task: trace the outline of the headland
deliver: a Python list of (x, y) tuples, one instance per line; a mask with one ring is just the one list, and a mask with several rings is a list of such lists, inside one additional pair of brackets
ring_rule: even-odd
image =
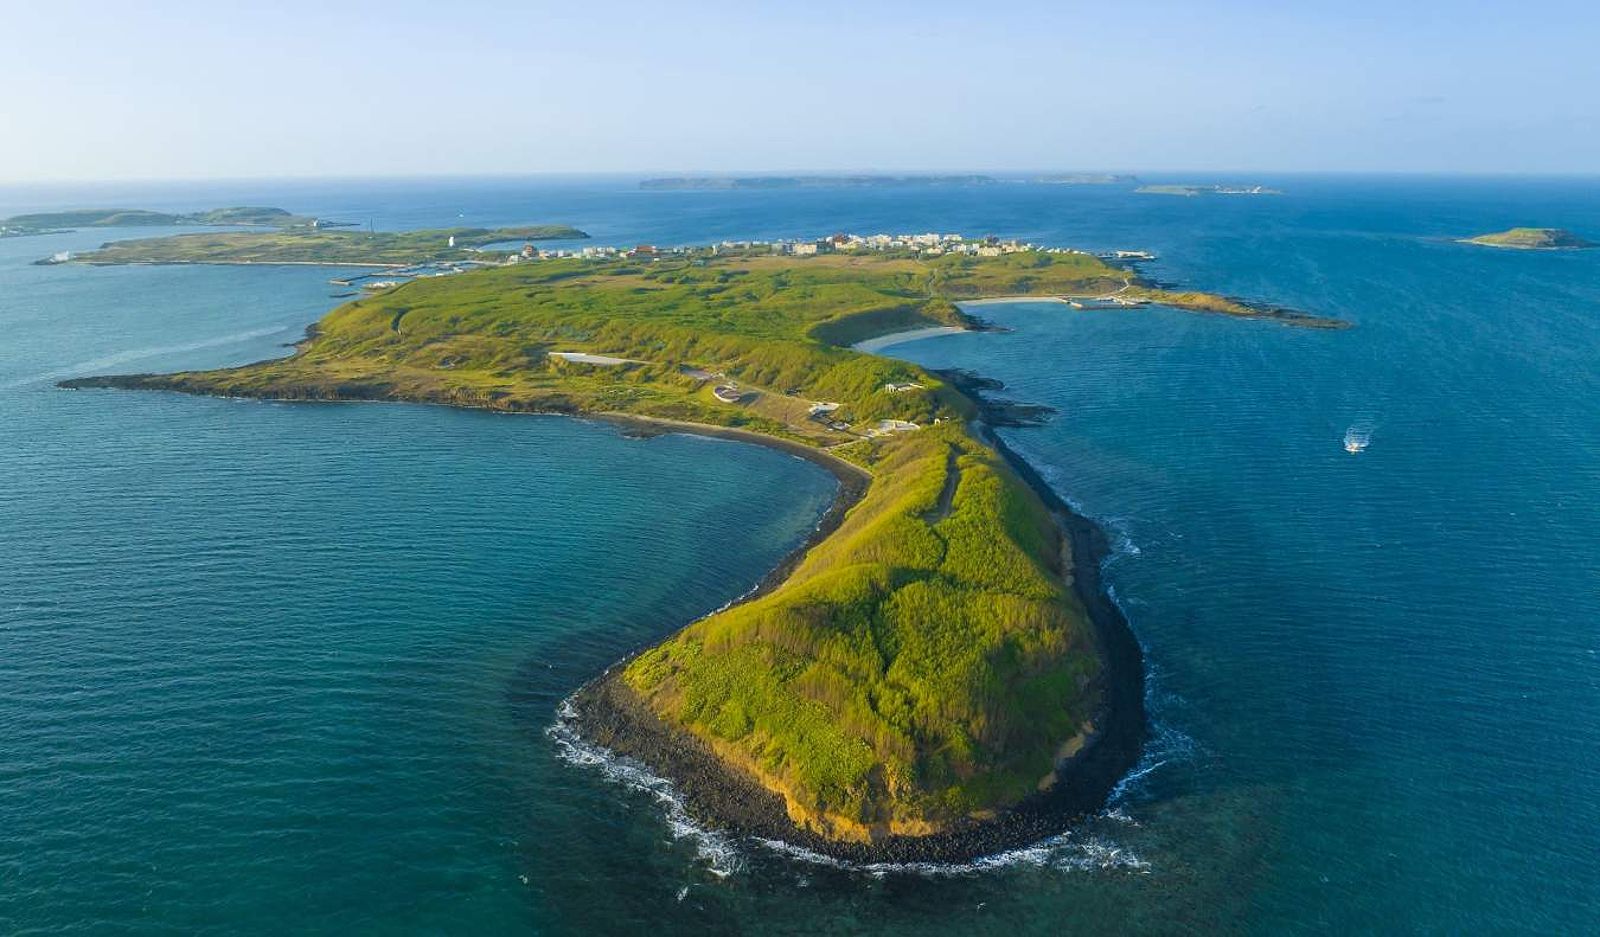
[(134, 209), (82, 209), (17, 215), (0, 220), (0, 238), (60, 233), (81, 228), (198, 226), (259, 227), (282, 229), (342, 226), (335, 222), (322, 222), (311, 216), (295, 215), (281, 208), (241, 206), (195, 212), (179, 213)]
[(982, 327), (956, 303), (988, 296), (1092, 296), (1140, 287), (1130, 272), (1087, 253), (983, 244), (994, 251), (820, 250), (775, 253), (771, 245), (539, 258), (442, 278), (422, 278), (345, 304), (322, 319), (292, 357), (226, 370), (75, 379), (63, 386), (138, 388), (288, 400), (394, 400), (623, 419), (641, 429), (732, 434), (803, 455), (834, 472), (841, 494), (810, 539), (740, 602), (686, 626), (663, 621), (664, 639), (609, 669), (570, 699), (579, 730), (592, 741), (640, 759), (679, 786), (695, 815), (710, 824), (854, 860), (965, 859), (1046, 836), (1098, 806), (1137, 758), (1144, 730), (1139, 647), (1099, 583), (1105, 537), (1069, 509), (988, 427), (1037, 417), (1026, 408), (985, 397), (995, 383), (858, 352), (848, 346), (905, 329)]
[[(587, 233), (567, 225), (536, 225), (502, 228), (459, 228), (382, 232), (302, 226), (266, 231), (202, 232), (110, 242), (93, 251), (49, 258), (38, 263), (73, 263), (95, 265), (176, 264), (250, 265), (267, 264), (403, 267), (425, 264), (500, 264), (523, 258), (522, 245), (537, 241), (588, 239)], [(511, 243), (517, 246), (492, 251), (491, 245)]]

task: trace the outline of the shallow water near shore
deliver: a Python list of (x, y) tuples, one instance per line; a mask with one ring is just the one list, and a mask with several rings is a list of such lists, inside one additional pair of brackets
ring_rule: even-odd
[[(158, 209), (265, 203), (388, 227), (561, 221), (591, 230), (599, 243), (693, 243), (733, 237), (938, 229), (1013, 235), (1073, 246), (1156, 250), (1156, 277), (1353, 320), (1357, 328), (1333, 334), (1167, 311), (1076, 312), (1054, 303), (987, 305), (974, 311), (1011, 331), (943, 335), (883, 350), (930, 366), (968, 368), (1007, 382), (1006, 396), (1059, 409), (1046, 427), (1002, 431), (1006, 441), (1119, 543), (1106, 576), (1148, 653), (1153, 740), (1106, 813), (1061, 838), (993, 861), (939, 869), (847, 868), (700, 834), (670, 810), (670, 792), (568, 762), (548, 732), (562, 698), (627, 651), (743, 593), (817, 521), (835, 483), (815, 465), (761, 447), (675, 434), (638, 440), (605, 423), (388, 405), (293, 405), (51, 388), (68, 375), (236, 364), (278, 353), (336, 301), (320, 269), (30, 267), (34, 258), (146, 230), (0, 239), (0, 767), (0, 932), (229, 931), (1040, 933), (1074, 929), (1575, 932), (1587, 929), (1600, 871), (1590, 840), (1600, 812), (1600, 253), (1512, 254), (1452, 244), (1448, 237), (1532, 221), (1600, 236), (1600, 188), (1590, 181), (1289, 178), (1279, 199), (1159, 199), (1098, 187), (642, 193), (621, 179), (0, 190), (0, 213), (110, 202)], [(1370, 426), (1367, 452), (1344, 452), (1345, 430)]]

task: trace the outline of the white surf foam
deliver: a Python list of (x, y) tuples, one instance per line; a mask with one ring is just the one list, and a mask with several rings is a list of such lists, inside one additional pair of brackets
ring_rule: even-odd
[(707, 870), (722, 878), (745, 868), (745, 858), (729, 835), (697, 825), (689, 816), (682, 798), (670, 781), (649, 771), (642, 763), (585, 740), (576, 732), (575, 723), (577, 713), (569, 700), (564, 700), (558, 709), (558, 721), (545, 731), (556, 745), (558, 756), (575, 765), (598, 769), (607, 780), (650, 795), (662, 809), (674, 839), (692, 841), (696, 848), (697, 856), (706, 863)]
[[(1196, 739), (1167, 722), (1152, 715), (1150, 736), (1146, 741), (1139, 760), (1132, 769), (1114, 786), (1107, 799), (1110, 809), (1107, 815), (1122, 810), (1131, 803), (1139, 803), (1150, 791), (1151, 784), (1162, 768), (1179, 768), (1197, 763), (1204, 754), (1204, 750)], [(1146, 713), (1158, 713), (1162, 704), (1152, 697), (1157, 695), (1152, 675), (1147, 672)]]
[(966, 876), (1023, 867), (1072, 871), (1128, 871), (1149, 874), (1152, 865), (1130, 849), (1097, 835), (1074, 829), (1049, 837), (1031, 845), (1004, 851), (965, 862), (906, 862), (856, 863), (827, 856), (805, 848), (775, 840), (757, 838), (756, 842), (773, 851), (807, 863), (878, 877), (894, 874), (930, 877)]
[[(854, 863), (781, 841), (757, 837), (746, 840), (775, 854), (810, 864), (879, 877), (893, 874), (932, 877), (971, 875), (1025, 866), (1066, 871), (1122, 871), (1149, 874), (1152, 865), (1130, 849), (1086, 829), (1072, 829), (1030, 845), (963, 862)], [(699, 857), (713, 874), (724, 877), (748, 870), (748, 859), (737, 838), (696, 823), (688, 814), (684, 801), (670, 780), (652, 773), (643, 763), (581, 738), (576, 729), (576, 710), (568, 699), (558, 706), (558, 720), (545, 731), (556, 745), (558, 756), (576, 766), (599, 770), (605, 779), (651, 796), (662, 809), (674, 839), (693, 841)], [(1096, 817), (1122, 825), (1138, 825), (1125, 811), (1118, 807)]]

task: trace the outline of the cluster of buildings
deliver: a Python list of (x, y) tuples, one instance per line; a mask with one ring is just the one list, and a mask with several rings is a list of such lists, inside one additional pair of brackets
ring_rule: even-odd
[[(1003, 240), (997, 237), (969, 238), (959, 234), (880, 234), (864, 235), (841, 233), (819, 239), (725, 240), (708, 247), (661, 247), (643, 243), (632, 248), (590, 247), (571, 249), (541, 250), (528, 243), (511, 261), (557, 258), (654, 260), (660, 257), (765, 253), (794, 256), (809, 256), (837, 252), (904, 252), (922, 256), (967, 255), (985, 257), (1028, 251), (1055, 254), (1085, 254), (1089, 252), (1069, 248), (1049, 247), (1013, 239)], [(1119, 250), (1098, 254), (1106, 259), (1137, 260), (1155, 259), (1149, 252)]]
[(773, 253), (802, 256), (833, 252), (909, 252), (924, 256), (940, 256), (948, 254), (961, 254), (985, 257), (1027, 251), (1054, 253), (1084, 253), (1073, 249), (1046, 247), (1013, 239), (1005, 240), (995, 237), (970, 239), (960, 234), (883, 234), (863, 235), (842, 233), (818, 240), (782, 240), (770, 242), (724, 242), (719, 247), (752, 249), (769, 248)]
[(606, 246), (588, 246), (578, 249), (542, 250), (529, 243), (524, 245), (519, 253), (512, 256), (511, 261), (563, 258), (577, 258), (593, 260), (612, 259), (623, 256), (636, 256), (636, 251), (647, 249), (652, 256), (657, 252), (653, 246), (643, 245), (633, 250), (629, 250)]

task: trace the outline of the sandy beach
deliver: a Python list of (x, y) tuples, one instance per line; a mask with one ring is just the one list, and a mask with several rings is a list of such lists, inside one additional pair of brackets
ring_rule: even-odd
[(989, 297), (980, 299), (962, 300), (955, 304), (960, 308), (1000, 304), (1023, 303), (1064, 303), (1068, 301), (1065, 297), (1041, 295), (1015, 295), (1011, 296)]
[(850, 346), (854, 350), (866, 353), (875, 353), (897, 344), (919, 339), (972, 331), (972, 329), (952, 326), (932, 326), (895, 332), (858, 342)]

